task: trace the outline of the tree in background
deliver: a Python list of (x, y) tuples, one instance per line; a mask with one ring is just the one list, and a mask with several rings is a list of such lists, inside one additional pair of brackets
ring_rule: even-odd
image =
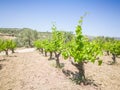
[(38, 39), (38, 32), (34, 30), (27, 28), (23, 28), (21, 32), (20, 32), (16, 41), (17, 41), (19, 46), (33, 47), (33, 42)]

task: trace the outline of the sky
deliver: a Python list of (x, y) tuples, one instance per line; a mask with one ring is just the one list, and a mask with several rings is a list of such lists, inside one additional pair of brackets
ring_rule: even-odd
[(83, 31), (82, 29), (84, 35), (97, 36), (105, 36), (116, 37), (120, 37), (120, 0), (0, 0), (0, 28), (30, 28), (39, 31), (44, 32), (49, 31), (47, 32), (51, 32), (51, 28), (53, 23), (55, 23), (58, 30), (75, 32), (75, 29), (81, 16), (83, 16), (87, 11), (87, 15), (84, 17), (82, 27)]

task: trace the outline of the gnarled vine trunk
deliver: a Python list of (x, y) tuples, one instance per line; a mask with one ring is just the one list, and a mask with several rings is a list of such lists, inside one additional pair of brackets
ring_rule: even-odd
[[(85, 83), (85, 75), (84, 62), (75, 63), (71, 62), (73, 66), (74, 65), (78, 70), (78, 71), (79, 76), (76, 78), (80, 80), (80, 83), (86, 84)], [(77, 83), (78, 83), (78, 82), (77, 81)]]
[(14, 49), (11, 49), (12, 53), (15, 53)]
[(5, 53), (8, 57), (8, 50), (5, 50)]
[(114, 63), (116, 63), (116, 55), (114, 54), (112, 54), (113, 58), (112, 56), (113, 62)]
[(47, 57), (47, 51), (45, 51), (45, 57)]
[(40, 51), (43, 55), (43, 48), (41, 48)]
[(58, 53), (58, 55), (55, 51), (56, 63), (56, 68), (60, 68), (60, 63), (59, 58), (61, 53)]
[(109, 51), (106, 51), (108, 56), (109, 56)]
[(50, 52), (50, 55), (49, 60), (53, 59), (52, 58), (52, 52)]
[(77, 66), (76, 66), (79, 71), (79, 74), (80, 78), (82, 81), (83, 83), (85, 80), (85, 71), (84, 66), (84, 62), (80, 62), (80, 64), (79, 62)]

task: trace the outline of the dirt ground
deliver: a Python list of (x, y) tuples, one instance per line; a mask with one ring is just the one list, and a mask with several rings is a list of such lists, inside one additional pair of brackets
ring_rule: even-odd
[(111, 56), (103, 56), (102, 58), (104, 61), (102, 65), (100, 66), (98, 66), (96, 62), (95, 64), (89, 63), (85, 64), (85, 70), (86, 77), (90, 83), (89, 85), (78, 85), (73, 81), (70, 79), (68, 79), (72, 76), (67, 76), (61, 71), (66, 70), (73, 72), (73, 73), (77, 72), (77, 69), (72, 65), (71, 64), (69, 60), (63, 60), (62, 56), (60, 61), (64, 68), (60, 69), (55, 68), (55, 60), (48, 60), (48, 57), (46, 57), (33, 49), (26, 49), (22, 50), (17, 50), (17, 52), (13, 54), (11, 54), (7, 57), (2, 55), (0, 55), (0, 90), (120, 90), (120, 58), (117, 58), (117, 64), (115, 65), (109, 65), (110, 61), (112, 61)]

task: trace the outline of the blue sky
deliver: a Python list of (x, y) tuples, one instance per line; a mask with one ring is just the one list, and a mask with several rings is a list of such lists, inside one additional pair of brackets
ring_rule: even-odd
[(39, 31), (51, 31), (51, 29), (52, 23), (56, 22), (56, 25), (59, 31), (60, 30), (70, 31), (74, 32), (79, 19), (85, 12), (88, 12), (88, 15), (84, 18), (83, 23), (83, 34), (87, 35), (98, 36), (103, 36), (120, 37), (120, 0), (0, 0), (0, 27), (3, 28), (23, 28), (25, 27), (35, 29)]

